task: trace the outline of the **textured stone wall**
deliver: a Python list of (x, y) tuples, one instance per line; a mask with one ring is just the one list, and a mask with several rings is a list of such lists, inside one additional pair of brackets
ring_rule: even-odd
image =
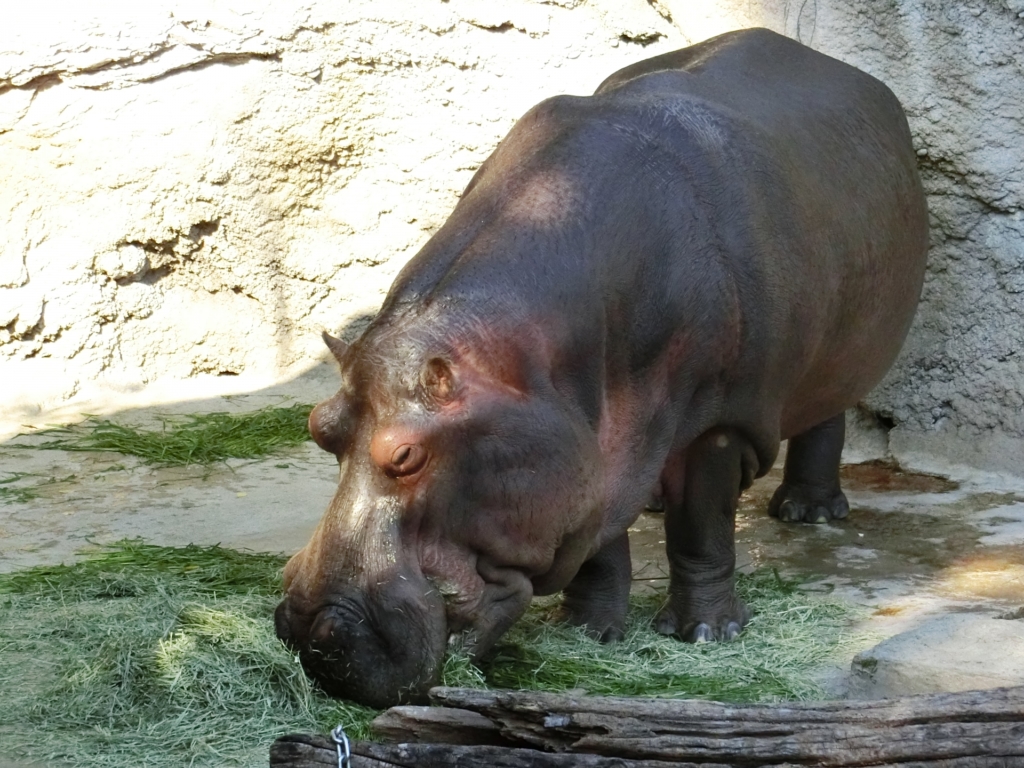
[(766, 25), (865, 69), (888, 82), (907, 106), (933, 213), (933, 247), (923, 306), (902, 360), (867, 402), (863, 423), (882, 441), (885, 426), (897, 457), (959, 461), (1024, 473), (1024, 199), (1024, 0), (790, 0), (396, 0), (233, 4), (177, 0), (92, 4), (44, 1), (6, 11), (0, 34), (0, 416), (7, 424), (46, 419), (62, 407), (97, 412), (144, 399), (167, 382), (196, 381), (247, 389), (294, 377), (322, 358), (318, 330), (344, 328), (375, 310), (395, 273), (441, 223), (474, 170), (521, 113), (543, 97), (563, 92), (586, 94), (617, 67), (733, 28)]
[(291, 3), (255, 2), (46, 3), (19, 4), (0, 27), (0, 406), (8, 423), (43, 419), (68, 402), (92, 411), (113, 409), (169, 381), (237, 376), (229, 384), (243, 389), (294, 376), (322, 356), (321, 328), (335, 330), (376, 309), (395, 273), (442, 222), (475, 169), (523, 112), (542, 97), (565, 91), (590, 92), (606, 74), (652, 51), (683, 42), (674, 28), (641, 0), (579, 3), (405, 0)]

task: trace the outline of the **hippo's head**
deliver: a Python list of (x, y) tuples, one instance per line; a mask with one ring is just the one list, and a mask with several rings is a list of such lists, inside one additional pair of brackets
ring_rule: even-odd
[(329, 694), (380, 707), (415, 698), (437, 681), (449, 638), (460, 635), (473, 655), (480, 656), (522, 614), (533, 595), (563, 589), (593, 548), (600, 523), (596, 440), (585, 416), (572, 410), (540, 366), (533, 366), (525, 353), (510, 354), (478, 342), (472, 349), (376, 323), (350, 347), (326, 337), (341, 365), (342, 389), (313, 410), (308, 424), (316, 443), (339, 458), (340, 487), (308, 544), (288, 562), (284, 575), (286, 595), (276, 612), (277, 634), (297, 651), (306, 670)]

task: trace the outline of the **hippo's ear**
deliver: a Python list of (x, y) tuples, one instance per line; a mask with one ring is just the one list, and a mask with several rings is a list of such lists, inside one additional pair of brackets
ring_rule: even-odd
[(336, 359), (340, 362), (348, 349), (348, 344), (338, 338), (331, 336), (326, 330), (322, 332), (322, 337), (326, 345)]
[(456, 380), (450, 364), (442, 358), (436, 357), (427, 361), (421, 374), (421, 383), (424, 390), (432, 399), (441, 404), (449, 403), (454, 399), (456, 392)]

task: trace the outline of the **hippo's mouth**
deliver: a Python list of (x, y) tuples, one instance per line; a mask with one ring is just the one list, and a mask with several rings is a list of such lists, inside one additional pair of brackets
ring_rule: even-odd
[(446, 656), (457, 657), (466, 657), (476, 662), (487, 649), (480, 649), (478, 633), (468, 627), (449, 633), (446, 646)]
[(442, 613), (441, 627), (430, 626), (438, 622), (406, 621), (397, 624), (390, 615), (382, 622), (377, 618), (335, 604), (320, 611), (312, 623), (307, 641), (298, 648), (299, 658), (305, 670), (329, 696), (353, 700), (380, 708), (400, 703), (415, 703), (423, 699), (428, 689), (439, 682), (444, 646), (432, 638), (447, 636)]
[(443, 604), (421, 579), (417, 585), (410, 579), (396, 578), (378, 587), (371, 596), (353, 591), (313, 611), (304, 612), (296, 608), (288, 597), (278, 607), (275, 618), (278, 636), (297, 653), (306, 673), (329, 695), (380, 708), (421, 699), (428, 689), (439, 681), (449, 631)]
[(457, 586), (451, 582), (428, 578), (445, 607), (448, 632), (446, 645), (448, 655), (464, 657), (475, 663), (486, 657), (500, 638), (524, 613), (533, 596), (531, 583), (521, 570), (510, 567), (498, 569), (481, 565), (485, 562), (478, 558), (476, 576), (467, 587)]

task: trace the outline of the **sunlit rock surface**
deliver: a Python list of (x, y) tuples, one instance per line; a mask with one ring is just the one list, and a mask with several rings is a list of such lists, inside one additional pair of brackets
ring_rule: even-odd
[(995, 618), (981, 614), (946, 614), (925, 622), (914, 629), (888, 639), (874, 647), (859, 654), (853, 659), (850, 686), (851, 695), (858, 698), (893, 698), (915, 694), (945, 692), (1024, 685), (1024, 621), (1019, 618)]

